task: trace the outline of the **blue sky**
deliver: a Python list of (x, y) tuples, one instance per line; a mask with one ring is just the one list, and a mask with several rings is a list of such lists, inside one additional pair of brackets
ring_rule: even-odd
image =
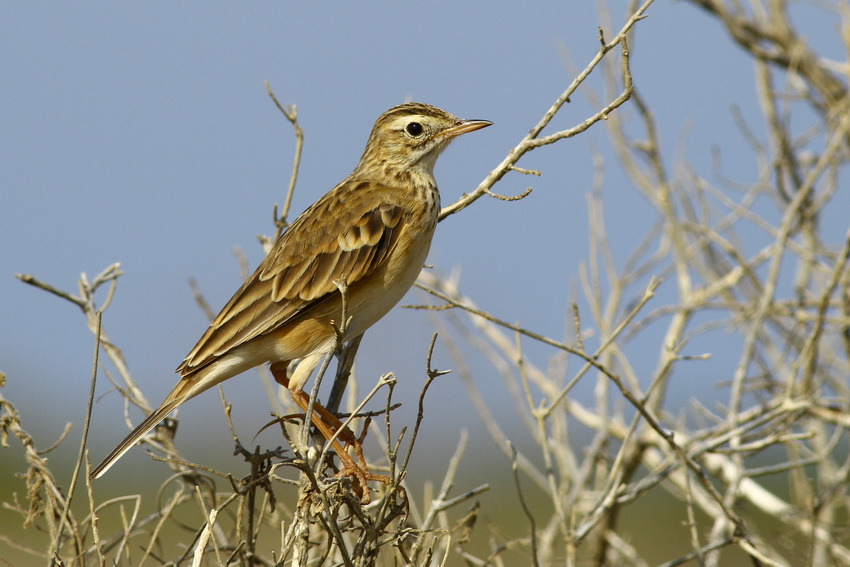
[[(436, 173), (445, 204), (473, 188), (537, 120), (574, 77), (562, 54), (582, 69), (598, 47), (596, 2), (480, 3), (395, 3), (368, 10), (360, 4), (183, 3), (164, 5), (151, 3), (6, 3), (0, 23), (0, 64), (3, 71), (0, 166), (0, 317), (4, 321), (0, 349), (0, 368), (8, 377), (4, 393), (25, 415), (40, 415), (36, 428), (48, 444), (69, 420), (78, 425), (84, 408), (93, 342), (76, 307), (17, 282), (13, 273), (28, 273), (71, 292), (81, 271), (93, 276), (115, 261), (124, 266), (115, 300), (104, 316), (104, 328), (119, 346), (150, 401), (157, 404), (177, 380), (173, 370), (207, 326), (186, 281), (194, 276), (216, 310), (241, 283), (232, 248), (241, 245), (253, 267), (262, 257), (254, 235), (272, 233), (272, 204), (282, 202), (289, 178), (294, 144), (291, 129), (264, 93), (267, 79), (282, 102), (297, 104), (306, 144), (292, 214), (297, 214), (344, 177), (356, 163), (375, 117), (408, 98), (434, 104), (462, 117), (490, 119), (495, 126), (463, 137), (441, 156)], [(444, 273), (460, 267), (464, 291), (496, 315), (559, 338), (568, 324), (567, 300), (587, 251), (586, 196), (593, 184), (592, 150), (604, 157), (607, 223), (617, 252), (625, 255), (655, 216), (623, 178), (600, 125), (583, 135), (531, 154), (518, 165), (543, 171), (541, 179), (507, 175), (496, 191), (515, 195), (531, 184), (536, 191), (522, 202), (506, 203), (487, 198), (441, 224), (428, 261)], [(687, 3), (657, 0), (632, 45), (634, 82), (656, 113), (667, 156), (684, 142), (680, 155), (710, 177), (712, 146), (725, 147), (724, 173), (747, 182), (757, 175), (729, 112), (734, 104), (746, 115), (757, 116), (751, 66), (716, 23)], [(434, 326), (423, 312), (396, 310), (366, 335), (357, 364), (364, 381), (390, 370), (399, 375), (402, 400), (410, 407), (418, 394), (427, 343)], [(446, 379), (435, 387), (433, 402), (456, 419), (434, 420), (432, 436), (478, 426), (460, 386)], [(216, 395), (210, 393), (186, 407), (187, 433), (207, 444), (209, 435), (229, 443)], [(118, 396), (102, 398), (95, 408), (93, 443), (99, 456), (124, 436)], [(243, 416), (246, 430), (264, 422), (267, 408), (260, 384), (251, 373), (232, 381), (225, 391), (249, 410)], [(593, 110), (580, 95), (557, 116), (553, 128), (569, 127), (584, 120)], [(829, 15), (809, 8), (800, 23), (828, 21)], [(621, 2), (609, 2), (617, 30), (623, 19)], [(449, 356), (438, 348), (436, 366), (452, 366)], [(475, 378), (487, 389), (494, 378), (485, 370)], [(824, 34), (816, 40), (838, 50), (837, 39)], [(198, 430), (206, 415), (217, 425)], [(600, 89), (602, 79), (594, 75), (587, 84)], [(681, 397), (694, 393), (693, 385), (685, 385)], [(645, 361), (651, 370), (656, 350)], [(414, 293), (405, 302), (423, 301)]]

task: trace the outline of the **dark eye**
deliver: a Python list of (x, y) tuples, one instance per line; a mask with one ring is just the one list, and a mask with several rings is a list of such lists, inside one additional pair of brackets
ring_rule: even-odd
[(407, 125), (405, 129), (408, 134), (414, 137), (417, 137), (422, 134), (423, 130), (423, 126), (418, 122), (412, 122)]

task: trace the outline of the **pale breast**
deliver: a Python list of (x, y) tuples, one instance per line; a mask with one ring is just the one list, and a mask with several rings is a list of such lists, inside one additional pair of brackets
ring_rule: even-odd
[(395, 250), (389, 255), (384, 266), (374, 274), (374, 278), (360, 286), (356, 286), (349, 291), (350, 313), (356, 313), (345, 336), (346, 341), (362, 333), (381, 318), (398, 303), (411, 287), (420, 273), (427, 258), (437, 222), (440, 206), (440, 197), (434, 185), (418, 190), (415, 201), (418, 210), (409, 214), (409, 219), (398, 239)]

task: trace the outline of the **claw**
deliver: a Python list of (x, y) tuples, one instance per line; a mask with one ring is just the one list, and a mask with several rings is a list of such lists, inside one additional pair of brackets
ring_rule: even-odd
[[(363, 453), (362, 444), (367, 434), (370, 417), (367, 419), (360, 437), (357, 436), (334, 415), (318, 403), (314, 401), (311, 421), (322, 434), (325, 439), (332, 442), (332, 446), (341, 461), (342, 467), (336, 476), (341, 477), (349, 477), (355, 480), (353, 487), (355, 493), (364, 505), (371, 501), (368, 485), (368, 481), (377, 481), (386, 484), (390, 484), (391, 480), (389, 476), (370, 473)], [(285, 369), (272, 364), (271, 371), (275, 381), (288, 389), (289, 382)], [(293, 399), (299, 407), (306, 412), (309, 405), (309, 396), (302, 390), (290, 391)], [(349, 447), (353, 449), (358, 462), (357, 464), (348, 452)]]

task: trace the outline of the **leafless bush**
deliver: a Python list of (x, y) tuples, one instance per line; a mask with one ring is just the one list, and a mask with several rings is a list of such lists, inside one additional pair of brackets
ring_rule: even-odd
[[(604, 219), (605, 164), (597, 160), (597, 184), (587, 199), (590, 258), (580, 270), (580, 296), (575, 298), (568, 341), (536, 333), (534, 321), (512, 324), (478, 308), (456, 279), (425, 271), (417, 284), (432, 296), (433, 320), (479, 415), (512, 467), (529, 536), (514, 541), (492, 535), (490, 552), (472, 551), (466, 544), (480, 511), (475, 499), (488, 485), (464, 487), (454, 495), (455, 472), (464, 455), (465, 438), (448, 464), (438, 494), (417, 503), (405, 489), (407, 466), (420, 426), (427, 421), (427, 389), (441, 373), (423, 359), (424, 385), (416, 421), (401, 426), (394, 414), (392, 374), (382, 377), (365, 399), (384, 396), (383, 411), (367, 414), (354, 407), (350, 421), (380, 441), (384, 453), (369, 463), (391, 477), (388, 486), (375, 485), (370, 505), (360, 502), (321, 444), (304, 454), (277, 449), (249, 451), (234, 437), (252, 472), (243, 478), (184, 461), (166, 425), (145, 439), (176, 471), (156, 495), (159, 510), (143, 518), (140, 493), (102, 503), (86, 482), (90, 514), (81, 518), (69, 512), (77, 480), (88, 478), (83, 440), (73, 482), (65, 490), (21, 424), (14, 406), (0, 396), (2, 442), (10, 432), (22, 442), (28, 462), (26, 499), (4, 504), (44, 530), (46, 544), (32, 554), (54, 564), (433, 565), (464, 562), (469, 565), (647, 565), (645, 542), (632, 542), (623, 531), (623, 512), (660, 488), (676, 496), (689, 548), (663, 565), (850, 565), (847, 533), (850, 317), (850, 232), (838, 243), (825, 238), (820, 215), (832, 201), (847, 166), (850, 119), (844, 66), (825, 61), (794, 33), (784, 2), (752, 3), (746, 10), (736, 1), (689, 0), (717, 18), (753, 60), (767, 137), (759, 140), (750, 126), (756, 117), (739, 118), (741, 133), (757, 156), (760, 175), (756, 182), (711, 181), (683, 163), (671, 169), (658, 141), (652, 108), (632, 84), (627, 40), (651, 3), (632, 5), (623, 28), (610, 40), (600, 32), (600, 51), (532, 129), (477, 188), (443, 210), (442, 219), (486, 195), (513, 201), (492, 189), (508, 173), (534, 174), (516, 165), (525, 153), (580, 133), (603, 120), (622, 169), (657, 214), (623, 266), (616, 267)], [(121, 272), (115, 264), (90, 281), (83, 276), (77, 297), (25, 275), (20, 278), (79, 305), (96, 340), (95, 376), (107, 376), (129, 405), (151, 410), (118, 350), (100, 326), (100, 315), (112, 298), (99, 307), (93, 299), (99, 286), (112, 285)], [(517, 448), (465, 369), (473, 351), (483, 353), (512, 395), (514, 410), (534, 440), (536, 455)], [(672, 409), (666, 404), (673, 386), (687, 380), (692, 367), (721, 354), (729, 371), (713, 379), (726, 397), (722, 403)], [(573, 128), (545, 135), (541, 132), (592, 72), (604, 74), (607, 93), (584, 92), (600, 110)], [(595, 405), (587, 407), (569, 395), (579, 382), (594, 382)], [(638, 356), (634, 343), (654, 344), (654, 371), (639, 371)], [(334, 382), (345, 384), (357, 344), (343, 349)], [(286, 439), (304, 425), (283, 418), (274, 424)], [(542, 361), (525, 353), (530, 341), (544, 345), (552, 353)], [(837, 7), (849, 49), (850, 11)], [(179, 543), (167, 541), (166, 532), (191, 526)], [(719, 331), (736, 339), (723, 341), (723, 353), (711, 352)], [(294, 109), (281, 107), (300, 136)], [(577, 431), (590, 436), (589, 444), (578, 444)], [(552, 507), (531, 505), (540, 494)], [(459, 509), (460, 519), (450, 520), (445, 510)], [(765, 245), (751, 250), (752, 234)], [(277, 228), (285, 228), (286, 204)], [(290, 196), (298, 174), (296, 157)], [(110, 366), (96, 360), (103, 351)]]

